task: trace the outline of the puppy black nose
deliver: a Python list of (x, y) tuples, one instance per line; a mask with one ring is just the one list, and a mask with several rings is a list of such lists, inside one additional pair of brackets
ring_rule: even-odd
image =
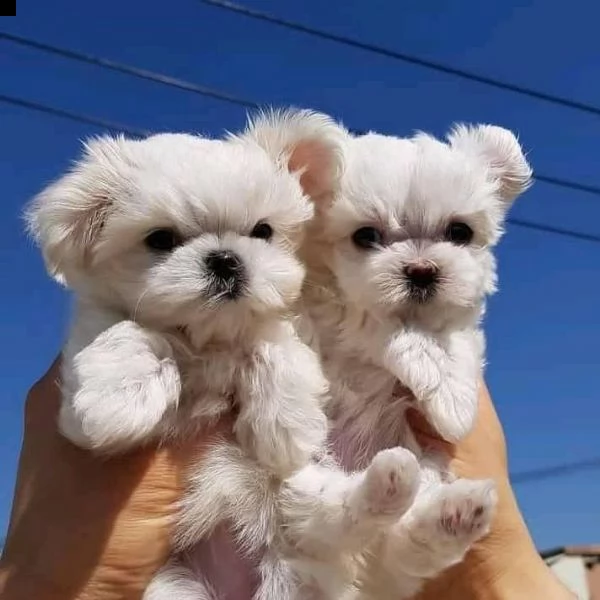
[(243, 269), (243, 265), (242, 261), (236, 253), (226, 250), (212, 252), (205, 257), (205, 264), (207, 269), (218, 278), (225, 281), (234, 279), (240, 275), (240, 273)]
[(437, 268), (429, 264), (424, 264), (422, 265), (418, 265), (406, 266), (404, 269), (404, 273), (412, 285), (421, 289), (425, 289), (434, 284), (438, 276), (438, 272)]

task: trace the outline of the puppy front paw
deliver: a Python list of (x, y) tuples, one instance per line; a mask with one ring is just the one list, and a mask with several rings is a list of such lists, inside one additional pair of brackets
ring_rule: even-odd
[(419, 403), (420, 408), (437, 433), (447, 441), (456, 442), (464, 438), (471, 430), (474, 425), (477, 413), (477, 390), (475, 385), (461, 385), (457, 382), (453, 384), (445, 382), (423, 401)]
[(433, 395), (442, 383), (443, 377), (440, 365), (444, 364), (445, 358), (439, 349), (423, 343), (420, 339), (413, 336), (401, 336), (388, 345), (384, 355), (384, 367), (394, 375), (404, 385), (409, 388), (418, 401), (429, 397)]
[(181, 387), (179, 370), (171, 354), (170, 345), (159, 336), (147, 332), (134, 323), (126, 321), (116, 325), (101, 334), (89, 345), (77, 354), (65, 374), (65, 395), (59, 416), (59, 428), (65, 436), (77, 445), (93, 450), (111, 453), (124, 451), (151, 438), (167, 410), (178, 403)]
[(364, 479), (354, 499), (360, 512), (371, 517), (381, 517), (396, 520), (402, 516), (412, 505), (419, 487), (420, 477), (420, 469), (417, 459), (410, 451), (399, 447), (381, 451), (375, 456), (365, 473)]

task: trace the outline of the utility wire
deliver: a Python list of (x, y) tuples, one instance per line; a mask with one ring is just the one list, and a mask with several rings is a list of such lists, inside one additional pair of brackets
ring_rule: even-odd
[(512, 474), (510, 478), (513, 484), (528, 483), (548, 479), (553, 479), (569, 475), (576, 472), (600, 469), (600, 457), (589, 459), (576, 462), (560, 464), (538, 469), (523, 471)]
[[(29, 38), (0, 31), (0, 39), (23, 46), (29, 47), (64, 58), (95, 66), (164, 85), (247, 108), (258, 109), (261, 105), (254, 101), (230, 94), (221, 90), (195, 84), (195, 83), (156, 72), (117, 62), (101, 57), (97, 57), (69, 49), (52, 45)], [(538, 181), (555, 186), (600, 196), (600, 186), (592, 185), (536, 173), (533, 177)], [(350, 130), (358, 136), (366, 132), (357, 130)], [(207, 0), (210, 4), (213, 0)]]
[(146, 137), (150, 132), (146, 130), (138, 130), (131, 127), (103, 119), (69, 111), (59, 108), (9, 95), (0, 94), (0, 102), (43, 113), (70, 120), (76, 122), (97, 127), (115, 132), (123, 132), (135, 137)]
[[(0, 102), (43, 113), (116, 132), (123, 132), (135, 137), (145, 137), (155, 132), (135, 129), (129, 126), (77, 113), (9, 95), (0, 94)], [(513, 225), (546, 233), (559, 235), (583, 241), (600, 243), (600, 235), (589, 234), (552, 226), (545, 225), (521, 219), (508, 218), (507, 222)]]
[(270, 23), (293, 30), (341, 44), (408, 63), (456, 77), (501, 89), (564, 107), (595, 115), (600, 117), (600, 107), (539, 91), (516, 84), (487, 76), (474, 73), (449, 65), (433, 61), (414, 55), (404, 53), (349, 37), (321, 30), (262, 11), (244, 6), (228, 0), (200, 0), (202, 3), (233, 12), (258, 20)]
[(600, 187), (598, 186), (582, 183), (571, 180), (562, 179), (537, 173), (535, 173), (533, 177), (538, 181), (548, 184), (565, 188), (569, 188), (575, 190), (593, 194), (600, 195)]
[(137, 78), (151, 81), (218, 100), (250, 108), (258, 108), (258, 104), (212, 88), (201, 86), (191, 82), (145, 69), (107, 59), (52, 45), (29, 38), (5, 32), (0, 31), (0, 39), (72, 60), (96, 66)]
[(512, 225), (537, 231), (552, 234), (568, 237), (582, 241), (600, 243), (600, 235), (590, 234), (575, 231), (568, 229), (545, 225), (525, 220), (512, 217), (507, 218), (507, 222)]

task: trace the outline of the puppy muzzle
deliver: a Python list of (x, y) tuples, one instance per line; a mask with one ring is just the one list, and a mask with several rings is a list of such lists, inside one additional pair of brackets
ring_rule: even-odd
[(247, 275), (243, 260), (236, 253), (229, 250), (217, 250), (209, 253), (204, 260), (204, 267), (208, 276), (210, 281), (209, 286), (210, 295), (215, 298), (221, 300), (235, 300), (243, 296), (246, 290), (247, 279)]
[(417, 263), (419, 264), (408, 265), (404, 268), (403, 273), (409, 292), (410, 298), (414, 301), (420, 303), (424, 303), (428, 301), (435, 295), (439, 278), (439, 269), (434, 265), (430, 263)]

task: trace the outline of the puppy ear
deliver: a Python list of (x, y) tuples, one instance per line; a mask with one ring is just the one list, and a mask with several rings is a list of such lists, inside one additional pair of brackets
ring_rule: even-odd
[(488, 168), (492, 179), (498, 183), (500, 196), (505, 202), (510, 203), (519, 195), (528, 189), (531, 185), (533, 172), (525, 157), (522, 149), (516, 137), (511, 131), (497, 126), (487, 125), (468, 126), (460, 123), (454, 127), (447, 138), (450, 146), (466, 154), (474, 156), (483, 161)]
[(314, 199), (330, 193), (336, 188), (344, 168), (343, 144), (348, 134), (344, 128), (327, 115), (309, 110), (287, 109), (262, 112), (254, 117), (250, 117), (246, 129), (240, 138), (244, 140), (249, 140), (259, 145), (276, 163), (290, 172), (298, 175), (304, 193)]
[(34, 198), (24, 213), (28, 230), (40, 247), (49, 273), (59, 282), (64, 283), (69, 273), (76, 269), (84, 268), (89, 263), (91, 250), (96, 242), (113, 204), (114, 181), (117, 176), (115, 165), (121, 150), (123, 139), (105, 136), (87, 141), (84, 145), (84, 153), (68, 173), (50, 185)]

